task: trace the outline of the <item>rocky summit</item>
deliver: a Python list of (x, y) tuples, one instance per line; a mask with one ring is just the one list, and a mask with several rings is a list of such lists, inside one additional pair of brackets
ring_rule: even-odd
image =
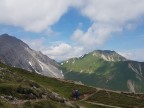
[(2, 34), (4, 35), (0, 35), (0, 60), (1, 62), (11, 66), (21, 68), (29, 71), (38, 73), (39, 74), (51, 77), (59, 78), (63, 78), (63, 74), (61, 70), (59, 69), (59, 65), (55, 61), (51, 59), (47, 56), (38, 51), (36, 51), (30, 48), (27, 44), (20, 40), (14, 37), (7, 34)]

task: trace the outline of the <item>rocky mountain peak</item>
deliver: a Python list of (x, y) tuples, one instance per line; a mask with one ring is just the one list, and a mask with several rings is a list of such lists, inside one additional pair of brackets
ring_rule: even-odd
[(107, 50), (96, 50), (91, 53), (93, 56), (101, 58), (106, 61), (126, 61), (127, 59), (116, 52), (115, 51)]
[(21, 47), (29, 47), (29, 46), (19, 39), (16, 38), (16, 37), (8, 35), (9, 34), (3, 34), (1, 35), (0, 36), (0, 46), (4, 46), (2, 47), (6, 46), (10, 47), (10, 48), (15, 46), (16, 47), (20, 46)]
[(63, 74), (61, 70), (59, 70), (59, 66), (56, 62), (40, 52), (32, 50), (27, 44), (20, 40), (14, 37), (7, 34), (2, 34), (4, 35), (0, 35), (0, 61), (4, 63), (12, 66), (21, 68), (26, 69), (26, 70), (35, 72), (42, 75), (53, 77), (59, 78), (63, 78)]

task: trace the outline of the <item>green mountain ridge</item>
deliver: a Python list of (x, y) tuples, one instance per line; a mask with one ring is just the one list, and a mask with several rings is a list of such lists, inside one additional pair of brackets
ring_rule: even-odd
[(144, 63), (130, 60), (128, 60), (114, 51), (110, 51), (106, 50), (102, 51), (103, 50), (97, 50), (83, 56), (79, 58), (72, 58), (63, 62), (61, 62), (61, 66), (64, 73), (65, 78), (68, 79), (73, 80), (80, 81), (85, 84), (97, 87), (99, 87), (114, 90), (126, 91), (135, 92), (144, 92), (144, 68)]

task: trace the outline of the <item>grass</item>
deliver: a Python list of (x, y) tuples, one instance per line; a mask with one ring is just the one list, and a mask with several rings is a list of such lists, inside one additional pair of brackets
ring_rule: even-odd
[(0, 108), (14, 108), (14, 106), (10, 106), (12, 105), (8, 102), (3, 100), (0, 100)]
[[(28, 101), (19, 105), (12, 105), (9, 100), (7, 100), (0, 98), (0, 108), (51, 108), (69, 108), (69, 106), (67, 106), (63, 103), (58, 102), (49, 98), (45, 99), (42, 99), (42, 95), (49, 94), (53, 92), (57, 93), (62, 97), (66, 98), (68, 100), (73, 101), (71, 98), (71, 93), (74, 88), (78, 89), (79, 90), (81, 95), (81, 100), (83, 98), (85, 94), (88, 95), (95, 93), (93, 96), (89, 97), (87, 101), (94, 102), (111, 105), (114, 106), (119, 106), (127, 108), (139, 107), (140, 108), (144, 107), (144, 95), (142, 94), (132, 94), (118, 93), (102, 90), (96, 92), (96, 88), (90, 87), (83, 85), (79, 85), (75, 84), (71, 81), (64, 80), (46, 77), (35, 73), (26, 71), (22, 69), (10, 67), (3, 64), (0, 64), (0, 96), (11, 96), (19, 100), (24, 100)], [(107, 108), (102, 106), (88, 103), (85, 101), (77, 100), (79, 101), (74, 101), (73, 104), (75, 108), (78, 108), (77, 104), (78, 105), (83, 106), (86, 108)]]
[(130, 96), (135, 94), (131, 94), (127, 95), (129, 94), (124, 94), (112, 92), (107, 92), (103, 90), (102, 90), (98, 92), (87, 100), (88, 101), (93, 102), (106, 104), (107, 105), (118, 106), (126, 108), (133, 108), (137, 107), (140, 108), (144, 107), (144, 98), (138, 97), (138, 95), (132, 96)]
[(86, 86), (78, 85), (73, 84), (75, 83), (68, 83), (64, 81), (60, 81), (59, 79), (51, 78), (50, 78), (43, 76), (33, 73), (28, 72), (24, 70), (19, 69), (15, 69), (15, 71), (18, 75), (22, 76), (26, 79), (28, 79), (26, 80), (30, 79), (39, 84), (43, 87), (49, 89), (62, 95), (63, 96), (67, 97), (68, 98), (69, 98), (71, 93), (72, 89), (76, 88), (80, 90), (81, 94), (89, 93), (94, 91), (95, 90), (94, 88), (90, 88)]
[(25, 103), (24, 103), (22, 107), (25, 108), (69, 108), (67, 106), (61, 103), (59, 103), (49, 100), (40, 100), (42, 101), (34, 102), (34, 103), (29, 101)]
[(11, 105), (8, 101), (0, 100), (0, 108), (72, 108), (70, 107), (69, 107), (64, 104), (56, 102), (49, 100), (41, 100), (36, 102), (32, 101), (28, 101), (23, 104), (16, 105), (12, 104)]
[(85, 86), (81, 85), (77, 85), (71, 82), (62, 81), (59, 79), (51, 78), (36, 74), (36, 73), (26, 71), (26, 70), (21, 69), (17, 68), (13, 68), (5, 65), (4, 64), (0, 64), (0, 67), (2, 67), (6, 69), (2, 71), (0, 71), (1, 76), (2, 75), (4, 75), (0, 77), (4, 77), (8, 79), (2, 79), (4, 80), (0, 83), (4, 85), (5, 85), (9, 83), (10, 81), (10, 84), (14, 84), (11, 86), (15, 86), (15, 87), (19, 85), (23, 85), (28, 86), (30, 87), (30, 83), (33, 82), (36, 84), (41, 86), (41, 88), (46, 88), (44, 89), (50, 90), (56, 92), (65, 97), (69, 98), (71, 94), (71, 91), (75, 88), (79, 89), (82, 95), (83, 94), (90, 93), (96, 90), (93, 88), (92, 88)]

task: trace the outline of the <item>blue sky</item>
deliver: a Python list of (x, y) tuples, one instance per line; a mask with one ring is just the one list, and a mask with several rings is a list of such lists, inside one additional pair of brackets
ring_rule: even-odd
[[(127, 58), (140, 61), (144, 61), (144, 49), (143, 45), (144, 41), (144, 0), (139, 1), (133, 0), (71, 0), (67, 1), (63, 0), (46, 0), (42, 1), (38, 0), (20, 0), (22, 1), (14, 0), (2, 0), (0, 3), (0, 14), (4, 16), (0, 16), (0, 34), (7, 33), (21, 39), (29, 45), (33, 49), (41, 51), (45, 54), (54, 59), (58, 61), (64, 60), (73, 57), (78, 57), (84, 54), (97, 49), (110, 50), (114, 50)], [(35, 5), (29, 5), (33, 3)]]

